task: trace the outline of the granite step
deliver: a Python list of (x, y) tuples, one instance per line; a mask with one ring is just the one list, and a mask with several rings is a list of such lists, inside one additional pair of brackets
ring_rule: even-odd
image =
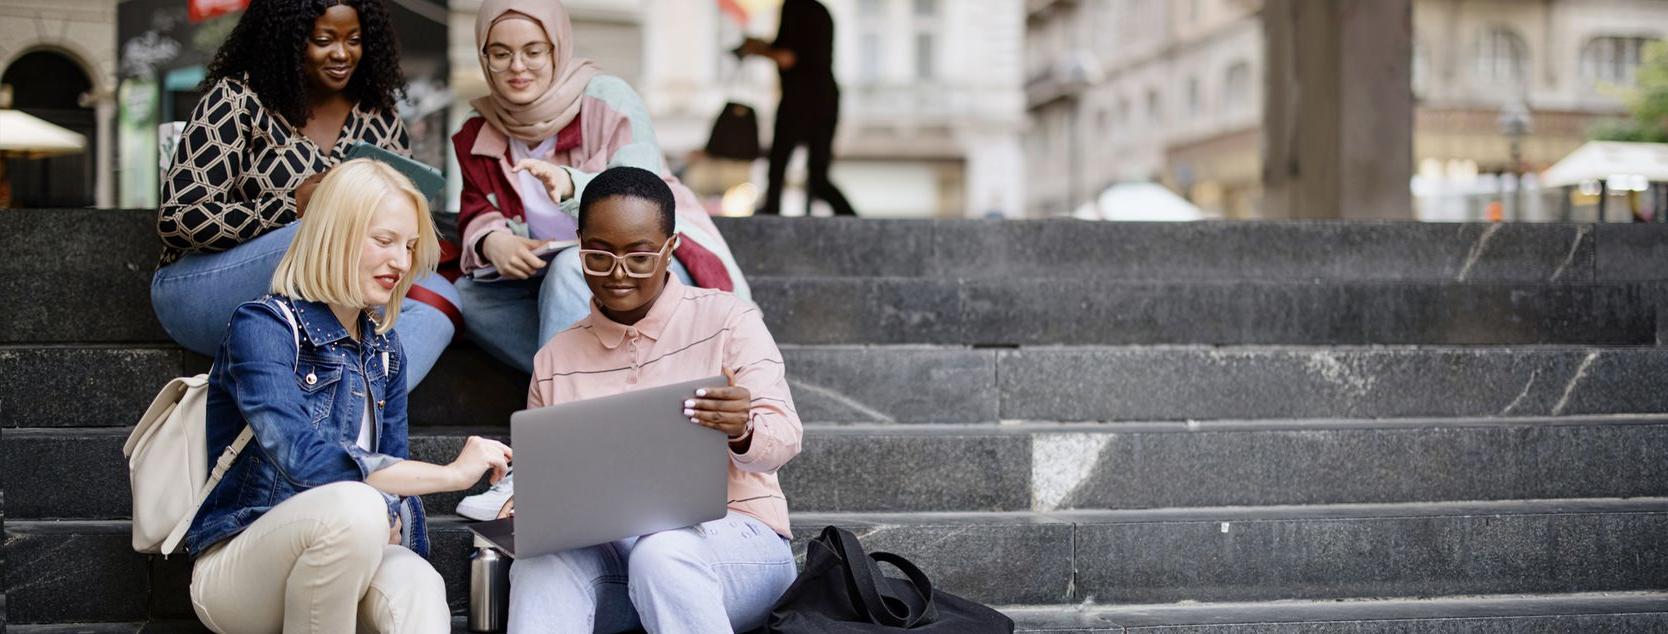
[(1259, 221), (1255, 222), (1115, 223), (1056, 220), (1017, 221), (760, 218), (734, 219), (715, 219), (740, 264), (749, 274), (770, 276), (935, 277), (997, 278), (1041, 277), (1181, 281), (1258, 280), (1563, 282), (1668, 279), (1668, 272), (1653, 264), (1668, 256), (1668, 229), (1643, 225), (1621, 225)]
[[(916, 425), (808, 425), (801, 454), (781, 470), (781, 484), (795, 512), (906, 512), (1029, 511), (1576, 498), (1668, 497), (1668, 415), (1505, 419), (1246, 421), (1187, 423)], [(125, 462), (120, 453), (127, 428), (9, 429), (0, 452), (0, 473), (11, 492), (7, 511), (13, 519), (102, 519), (127, 517), (131, 507)], [(501, 428), (425, 428), (410, 439), (414, 458), (439, 464), (451, 460), (471, 432), (507, 439)], [(465, 492), (426, 496), (430, 512), (451, 513)]]
[[(1579, 416), (1668, 412), (1668, 392), (1659, 389), (1659, 377), (1668, 375), (1668, 348), (1544, 346), (1482, 347), (1073, 346), (1000, 349), (944, 346), (788, 346), (782, 348), (799, 415), (806, 421), (852, 423), (982, 423), (994, 421), (1144, 421), (1351, 418)], [(0, 409), (0, 427), (113, 427), (133, 425), (155, 394), (172, 377), (206, 371), (207, 359), (171, 346), (0, 346), (0, 394), (30, 394), (29, 406)], [(443, 357), (430, 377), (411, 396), (413, 426), (505, 426), (511, 413), (524, 407), (527, 377), (493, 361), (473, 346), (458, 346)]]
[[(1657, 340), (1656, 314), (1668, 273), (1650, 265), (1658, 250), (1668, 254), (1668, 232), (1646, 225), (1456, 225), (1377, 223), (1215, 223), (1156, 225), (1038, 221), (1028, 222), (753, 219), (724, 224), (778, 340), (785, 343), (1092, 344), (1481, 344), (1508, 343), (1652, 344)], [(0, 306), (0, 343), (167, 342), (149, 304), (149, 282), (158, 251), (149, 211), (13, 210), (0, 213), (0, 230), (18, 237), (24, 251), (0, 264), (5, 293), (34, 300)], [(97, 234), (106, 238), (89, 243), (74, 236)]]
[[(1434, 634), (1481, 633), (1548, 634), (1579, 631), (1601, 631), (1616, 634), (1642, 634), (1659, 632), (1668, 627), (1668, 594), (1652, 592), (1512, 596), (1450, 597), (1340, 601), (1283, 601), (1252, 603), (1103, 606), (995, 606), (1015, 621), (1016, 632), (1058, 634), (1144, 632), (1175, 634), (1292, 634), (1339, 630), (1363, 633)], [(19, 634), (196, 634), (208, 631), (196, 622), (183, 620), (146, 623), (120, 623), (25, 625), (10, 630)], [(452, 633), (468, 633), (466, 617), (455, 616)]]
[[(994, 605), (1045, 605), (1312, 600), (1458, 595), (1660, 591), (1668, 587), (1668, 548), (1659, 537), (1668, 527), (1668, 498), (1320, 506), (1035, 513), (795, 514), (796, 549), (825, 524), (853, 529), (869, 550), (896, 552), (912, 559), (934, 578), (937, 587)], [(130, 551), (128, 522), (116, 520), (66, 521), (14, 520), (5, 526), (5, 584), (12, 623), (115, 622), (191, 618), (186, 593), (190, 563), (183, 558), (146, 558)], [(469, 536), (459, 519), (438, 517), (431, 523), (436, 567), (447, 580), (453, 610), (463, 609)]]
[(1381, 633), (1418, 634), (1547, 634), (1573, 632), (1650, 633), (1668, 630), (1668, 595), (1660, 592), (1574, 593), (1570, 594), (1335, 601), (1272, 601), (1266, 602), (1062, 607), (1058, 606), (1006, 606), (1002, 610), (1016, 621), (1019, 631), (1059, 634), (1139, 632), (1174, 634), (1264, 634), (1339, 631), (1364, 634)]
[(827, 277), (754, 279), (753, 297), (777, 341), (796, 344), (950, 344), (995, 346), (1212, 344), (1217, 345), (1312, 345), (1415, 344), (1438, 345), (1547, 344), (1654, 345), (1658, 339), (1657, 313), (1665, 293), (1658, 283), (1492, 284), (1437, 282), (1138, 281), (1009, 277), (989, 280)]
[[(1657, 314), (1668, 292), (1662, 282), (1502, 283), (1407, 282), (1217, 281), (1189, 282), (1038, 278), (965, 279), (820, 277), (812, 278), (753, 277), (752, 292), (776, 341), (787, 344), (1106, 345), (1161, 344), (1284, 344), (1293, 345), (1414, 344), (1443, 345), (1539, 344), (1652, 345), (1659, 339)], [(70, 282), (37, 290), (33, 307), (16, 306), (0, 343), (167, 342), (143, 293), (86, 293), (84, 283)], [(74, 306), (74, 315), (53, 313)]]
[[(1668, 228), (1643, 224), (1442, 223), (1273, 221), (1174, 223), (1118, 223), (1053, 220), (996, 221), (754, 217), (741, 219), (713, 218), (737, 259), (749, 276), (1069, 277), (1144, 280), (1314, 280), (1575, 282), (1617, 280), (1668, 280), (1668, 272), (1656, 264), (1668, 255)], [(0, 231), (17, 238), (19, 253), (0, 265), (4, 272), (32, 270), (47, 261), (65, 271), (109, 276), (118, 269), (140, 274), (147, 281), (162, 247), (154, 232), (155, 210), (0, 209)], [(0, 278), (26, 284), (33, 276), (6, 276)], [(104, 237), (96, 242), (78, 239), (89, 234)]]

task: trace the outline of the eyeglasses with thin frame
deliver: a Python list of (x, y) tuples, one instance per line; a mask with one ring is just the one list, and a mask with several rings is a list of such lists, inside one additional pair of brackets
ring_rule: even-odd
[(617, 267), (623, 267), (627, 277), (642, 279), (653, 276), (661, 258), (665, 256), (676, 242), (676, 238), (671, 238), (660, 249), (653, 253), (643, 252), (629, 253), (623, 256), (608, 251), (589, 249), (579, 249), (583, 270), (588, 275), (599, 277), (611, 276)]
[(549, 64), (551, 56), (551, 46), (544, 44), (533, 44), (525, 47), (520, 51), (512, 51), (509, 47), (501, 45), (492, 45), (486, 48), (482, 54), (486, 59), (489, 69), (495, 73), (501, 73), (507, 71), (513, 64), (515, 58), (520, 57), (526, 69), (532, 71), (540, 70)]

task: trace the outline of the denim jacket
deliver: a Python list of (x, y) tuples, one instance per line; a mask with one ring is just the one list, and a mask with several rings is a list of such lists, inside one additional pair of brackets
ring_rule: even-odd
[[(407, 383), (403, 373), (403, 350), (395, 334), (379, 335), (369, 317), (360, 317), (361, 342), (354, 342), (326, 304), (270, 295), (237, 307), (210, 371), (206, 415), (208, 463), (211, 467), (247, 424), (255, 434), (200, 507), (185, 538), (187, 552), (194, 558), (214, 545), (241, 532), (269, 510), (302, 491), (338, 481), (364, 481), (371, 473), (408, 458)], [(387, 496), (390, 518), (402, 517), (405, 544), (421, 556), (429, 553), (421, 499)], [(373, 451), (364, 451), (356, 443), (368, 402), (372, 404)], [(277, 303), (289, 305), (299, 328), (299, 352), (290, 325)]]

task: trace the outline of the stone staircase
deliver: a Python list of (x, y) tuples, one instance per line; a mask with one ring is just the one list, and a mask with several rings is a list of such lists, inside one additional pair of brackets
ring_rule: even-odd
[[(1647, 632), (1668, 630), (1668, 394), (1668, 355), (1658, 314), (1668, 296), (1668, 227), (1656, 225), (1439, 225), (1380, 223), (1137, 224), (764, 218), (720, 221), (783, 350), (806, 431), (805, 451), (781, 474), (801, 540), (828, 523), (854, 529), (871, 549), (896, 551), (917, 561), (942, 588), (1004, 608), (1029, 632)], [(146, 211), (0, 211), (0, 229), (21, 252), (0, 262), (0, 399), (0, 467), (5, 525), (2, 622), (21, 632), (197, 631), (186, 595), (188, 561), (137, 556), (129, 549), (127, 481), (120, 447), (129, 426), (166, 378), (204, 370), (209, 360), (180, 350), (165, 338), (148, 307), (148, 282), (157, 250)], [(447, 460), (469, 433), (507, 435), (507, 415), (521, 406), (526, 380), (460, 341), (412, 397), (412, 447), (419, 458)], [(461, 615), (469, 537), (452, 510), (460, 494), (431, 496), (436, 558)]]

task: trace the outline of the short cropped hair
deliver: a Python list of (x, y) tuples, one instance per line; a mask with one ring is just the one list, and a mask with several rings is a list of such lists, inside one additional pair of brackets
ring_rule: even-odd
[(675, 213), (676, 203), (671, 189), (661, 177), (653, 172), (641, 168), (628, 166), (616, 166), (608, 169), (595, 176), (586, 187), (581, 198), (577, 220), (577, 230), (583, 233), (589, 209), (598, 201), (618, 196), (637, 198), (654, 203), (660, 211), (660, 225), (666, 236), (674, 236), (676, 226)]
[(400, 197), (409, 202), (417, 214), (418, 236), (409, 271), (399, 281), (377, 320), (377, 334), (385, 334), (394, 327), (404, 298), (416, 279), (434, 271), (439, 257), (438, 236), (425, 199), (408, 178), (391, 167), (371, 159), (359, 159), (343, 163), (329, 171), (315, 191), (289, 247), (273, 275), (270, 292), (316, 302), (367, 308), (358, 272), (370, 219), (389, 197)]

